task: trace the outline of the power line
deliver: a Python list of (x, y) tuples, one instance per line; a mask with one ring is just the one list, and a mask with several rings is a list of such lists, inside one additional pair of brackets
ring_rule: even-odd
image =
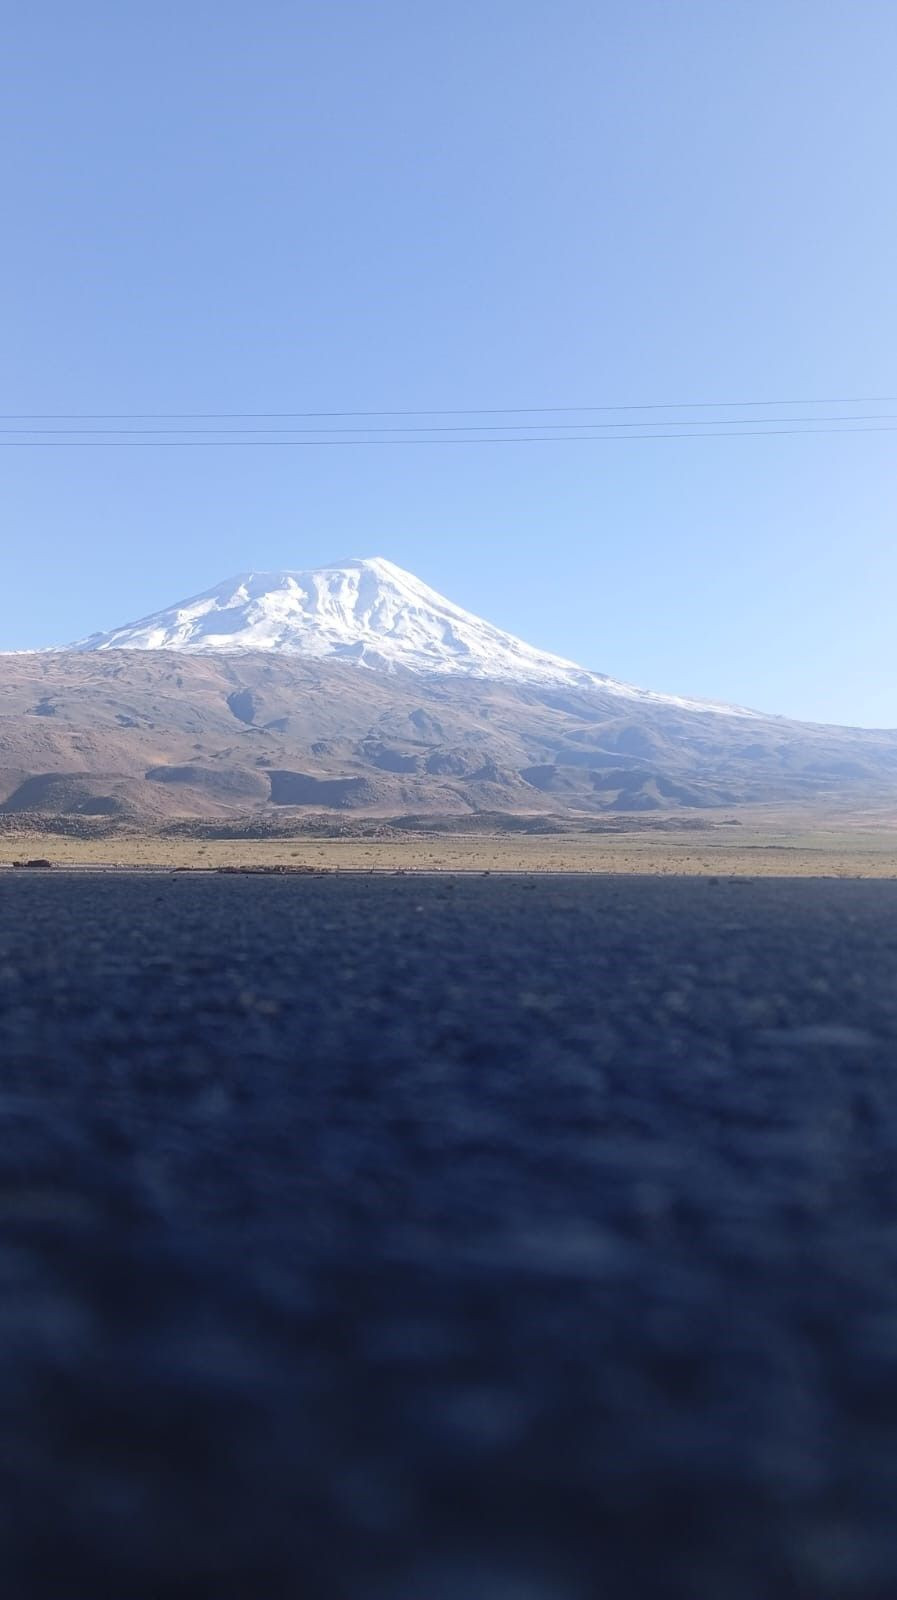
[(441, 408), (396, 410), (268, 411), (132, 413), (117, 412), (97, 413), (0, 413), (0, 420), (15, 421), (87, 421), (242, 420), (286, 419), (411, 418), (449, 416), (505, 416), (691, 410), (748, 408), (752, 409), (779, 406), (863, 405), (897, 403), (897, 396), (827, 397), (812, 399), (777, 399), (634, 403), (589, 405)]
[[(168, 436), (175, 435), (215, 434), (228, 436), (297, 434), (308, 435), (356, 434), (493, 433), (501, 431), (502, 424), (483, 425), (427, 426), (359, 428), (145, 428), (0, 428), (0, 435), (100, 435), (107, 436), (160, 434)], [(766, 423), (792, 423), (867, 422), (897, 420), (897, 413), (842, 413), (819, 416), (798, 416), (761, 419)], [(532, 424), (533, 428), (540, 428), (554, 432), (568, 432), (573, 429), (633, 429), (646, 426), (644, 422), (614, 421), (603, 423), (584, 423)], [(742, 418), (699, 419), (693, 422), (668, 419), (656, 425), (690, 429), (701, 426), (724, 427), (742, 427), (760, 419)]]
[(0, 439), (0, 449), (216, 449), (356, 447), (432, 447), (506, 444), (628, 442), (651, 440), (687, 440), (712, 438), (732, 441), (742, 438), (883, 433), (897, 432), (897, 425), (846, 428), (814, 427), (751, 429), (725, 434), (707, 431), (598, 434), (539, 434), (452, 438), (311, 438), (276, 439), (272, 438), (164, 439)]

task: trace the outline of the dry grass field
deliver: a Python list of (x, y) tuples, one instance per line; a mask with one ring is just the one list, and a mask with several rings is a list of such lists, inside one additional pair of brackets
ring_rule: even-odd
[(461, 872), (674, 874), (719, 876), (897, 878), (897, 828), (886, 826), (791, 826), (776, 827), (749, 825), (673, 833), (648, 828), (630, 833), (508, 834), (412, 834), (382, 838), (344, 837), (287, 837), (252, 839), (201, 839), (122, 831), (112, 836), (76, 837), (38, 831), (0, 834), (0, 867), (11, 867), (14, 862), (40, 858), (60, 867), (212, 870), (282, 868), (354, 872)]

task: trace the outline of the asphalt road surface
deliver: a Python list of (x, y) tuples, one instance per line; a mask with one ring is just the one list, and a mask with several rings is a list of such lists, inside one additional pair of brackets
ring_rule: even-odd
[(892, 1600), (897, 1593), (897, 882), (723, 880), (115, 876), (0, 874), (0, 1587), (16, 1600), (754, 1600)]

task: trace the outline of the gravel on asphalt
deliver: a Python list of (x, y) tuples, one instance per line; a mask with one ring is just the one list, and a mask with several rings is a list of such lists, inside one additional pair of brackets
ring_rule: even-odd
[(0, 876), (0, 1567), (10, 1600), (633, 1600), (892, 1600), (897, 1591), (897, 882), (631, 878), (387, 878), (65, 874)]

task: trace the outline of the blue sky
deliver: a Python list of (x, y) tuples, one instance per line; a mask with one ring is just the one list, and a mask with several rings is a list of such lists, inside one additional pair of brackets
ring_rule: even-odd
[[(0, 427), (26, 426), (10, 414), (394, 410), (888, 396), (897, 392), (896, 9), (890, 0), (629, 1), (431, 0), (159, 0), (152, 6), (37, 0), (6, 14), (0, 121), (4, 149)], [(465, 605), (538, 644), (647, 687), (732, 700), (821, 720), (897, 726), (894, 607), (897, 584), (897, 432), (457, 446), (192, 449), (3, 449), (1, 649), (48, 644), (123, 622), (249, 567), (307, 566), (352, 554), (386, 554)], [(841, 414), (825, 406), (767, 409), (768, 416)], [(855, 410), (897, 413), (897, 400)]]

